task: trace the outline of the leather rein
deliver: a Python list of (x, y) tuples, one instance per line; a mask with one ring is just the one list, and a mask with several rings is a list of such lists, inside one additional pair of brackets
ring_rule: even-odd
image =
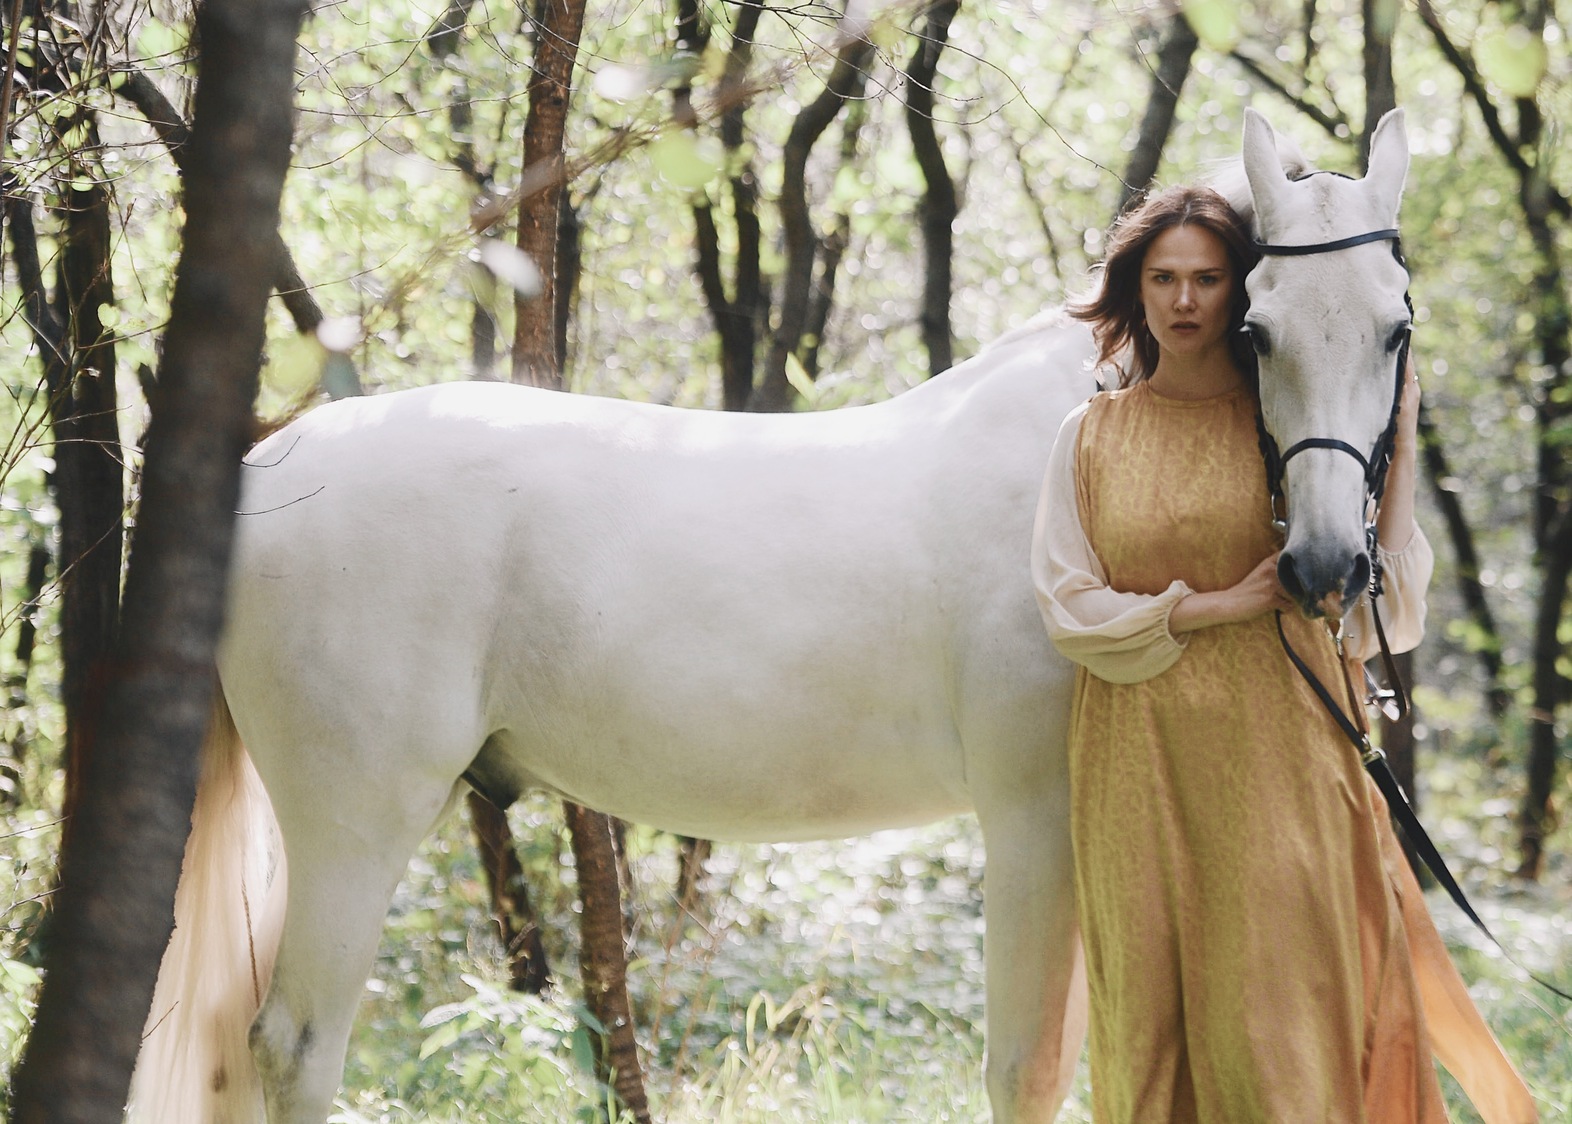
[[(1375, 703), (1394, 722), (1408, 714), (1409, 700), (1395, 665), (1380, 616), (1378, 599), (1383, 591), (1376, 522), (1373, 513), (1365, 519), (1366, 543), (1371, 575), (1368, 596), (1388, 686), (1382, 690), (1366, 672), (1368, 692), (1363, 701), (1357, 697), (1344, 653), (1340, 630), (1333, 631), (1347, 696), (1346, 711), (1290, 644), (1282, 625), (1282, 611), (1276, 611), (1276, 629), (1286, 655), (1354, 748), (1416, 852), (1439, 883), (1472, 923), (1503, 952), (1507, 959), (1537, 983), (1569, 1002), (1572, 996), (1523, 968), (1477, 914), (1418, 818), (1392, 770), (1384, 751), (1370, 741), (1364, 706)], [(1372, 512), (1379, 506), (1395, 447), (1399, 413), (1411, 341), (1413, 305), (1408, 292), (1404, 294), (1411, 322), (1398, 351), (1393, 402), (1386, 427), (1367, 456), (1341, 439), (1314, 437), (1301, 440), (1282, 453), (1266, 426), (1258, 400), (1256, 410), (1258, 437), (1265, 467), (1272, 520), (1282, 531), (1287, 529), (1287, 509), (1283, 481), (1287, 461), (1305, 450), (1319, 448), (1342, 452), (1354, 458), (1364, 469), (1367, 506)], [(1381, 241), (1391, 241), (1394, 258), (1407, 270), (1398, 230), (1388, 228), (1323, 243), (1283, 246), (1257, 241), (1254, 248), (1263, 256), (1304, 256), (1328, 253)]]

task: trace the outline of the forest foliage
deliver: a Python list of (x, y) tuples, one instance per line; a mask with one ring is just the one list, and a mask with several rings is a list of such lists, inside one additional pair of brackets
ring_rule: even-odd
[[(1179, 8), (1098, 0), (970, 0), (953, 15), (927, 110), (955, 193), (949, 310), (954, 359), (1085, 290), (1138, 149), (1164, 51), (1187, 28), (1193, 36), (1156, 172), (1165, 183), (1197, 179), (1236, 154), (1244, 106), (1260, 108), (1325, 167), (1358, 171), (1372, 36), (1387, 38), (1414, 156), (1402, 218), (1416, 312), (1415, 343), (1435, 449), (1422, 519), (1440, 555), (1428, 640), (1418, 657), (1420, 792), (1475, 885), (1502, 888), (1514, 869), (1539, 876), (1522, 908), (1555, 921), (1528, 942), (1561, 947), (1572, 868), (1555, 809), (1566, 801), (1566, 770), (1551, 763), (1548, 796), (1531, 815), (1534, 737), (1564, 743), (1572, 622), (1563, 601), (1571, 548), (1564, 450), (1572, 434), (1566, 276), (1572, 189), (1572, 50), (1550, 2), (1189, 0)], [(781, 405), (822, 410), (896, 395), (930, 375), (924, 280), (933, 271), (921, 224), (930, 182), (907, 115), (926, 9), (912, 4), (762, 6), (740, 78), (737, 27), (755, 5), (599, 0), (589, 6), (569, 121), (565, 191), (578, 264), (566, 307), (565, 381), (570, 390), (701, 408), (735, 405), (770, 386), (770, 349), (797, 246), (788, 220), (794, 129), (830, 82), (849, 27), (865, 37), (852, 92), (802, 165), (813, 269), (808, 327), (784, 350)], [(78, 7), (28, 2), (6, 17), (4, 292), (0, 294), (0, 526), (1, 830), (0, 1045), (18, 1049), (36, 976), (36, 939), (64, 802), (68, 744), (61, 608), (62, 482), (49, 379), (17, 223), (32, 222), (47, 296), (68, 319), (75, 306), (59, 278), (83, 197), (104, 196), (114, 297), (98, 308), (99, 342), (111, 339), (127, 525), (134, 530), (140, 450), (181, 241), (181, 176), (166, 136), (150, 127), (148, 86), (189, 121), (195, 44), (190, 6), (161, 0)], [(315, 7), (300, 38), (294, 162), (284, 193), (281, 238), (326, 327), (303, 334), (299, 310), (273, 302), (258, 415), (272, 423), (329, 396), (507, 374), (515, 295), (533, 283), (507, 229), (514, 191), (531, 180), (519, 144), (536, 41), (533, 15), (510, 3), (340, 0)], [(426, 952), (390, 947), (378, 974), (400, 1002), (374, 996), (374, 1018), (420, 1027), (407, 1066), (476, 1041), (540, 1044), (543, 1079), (574, 1087), (577, 1022), (549, 1005), (527, 1014), (485, 981), (482, 901), (446, 902), (457, 882), (473, 886), (450, 834), (423, 859), (435, 873), (400, 900), (393, 930)], [(893, 1033), (909, 1013), (803, 1021), (829, 1001), (785, 986), (747, 959), (711, 1027), (694, 979), (676, 1009), (715, 1067), (756, 1065), (754, 1025), (800, 1027), (797, 1046), (829, 1060), (798, 1070), (826, 1083), (846, 1062), (829, 1041), (853, 1025), (864, 1038)], [(908, 887), (971, 900), (977, 840), (955, 827), (930, 857), (867, 891), (867, 901), (914, 901)], [(946, 992), (918, 1021), (925, 1033), (974, 1020), (965, 965), (899, 986)], [(738, 400), (716, 300), (750, 326), (751, 367)], [(522, 817), (537, 876), (563, 865), (556, 824)], [(1536, 1088), (1572, 1101), (1572, 1052), (1561, 1042)], [(493, 1073), (473, 1050), (454, 1064), (470, 1097), (485, 1099)], [(1450, 499), (1471, 534), (1478, 561), (1461, 565), (1443, 512)], [(352, 1084), (392, 1065), (368, 1038), (351, 1055)], [(788, 941), (807, 922), (761, 908), (769, 941)], [(563, 957), (572, 908), (564, 897), (546, 907)], [(442, 948), (469, 953), (473, 987), (439, 961)], [(680, 1073), (692, 1059), (653, 1040), (658, 1067)], [(367, 1119), (411, 1092), (364, 1093)], [(666, 844), (637, 836), (662, 872)], [(675, 945), (692, 953), (704, 938), (687, 930)], [(645, 974), (642, 1015), (659, 1008)]]

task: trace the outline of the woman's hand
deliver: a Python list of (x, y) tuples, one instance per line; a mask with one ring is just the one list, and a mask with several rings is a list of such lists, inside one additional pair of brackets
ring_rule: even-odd
[(1280, 552), (1275, 552), (1262, 560), (1241, 582), (1226, 590), (1191, 594), (1178, 601), (1169, 615), (1169, 631), (1177, 634), (1217, 625), (1248, 621), (1272, 611), (1294, 608), (1294, 604), (1278, 580), (1277, 569)]

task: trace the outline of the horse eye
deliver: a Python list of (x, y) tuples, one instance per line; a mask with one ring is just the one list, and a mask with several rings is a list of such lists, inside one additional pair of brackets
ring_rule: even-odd
[(1403, 343), (1411, 330), (1411, 324), (1405, 322), (1394, 328), (1389, 337), (1386, 346), (1389, 352), (1396, 351)]
[(1239, 331), (1247, 336), (1251, 345), (1258, 357), (1264, 358), (1271, 354), (1270, 338), (1264, 328), (1257, 324), (1246, 322)]

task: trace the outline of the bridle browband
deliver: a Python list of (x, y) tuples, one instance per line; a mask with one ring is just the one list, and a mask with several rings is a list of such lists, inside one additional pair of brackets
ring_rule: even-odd
[[(1382, 750), (1372, 744), (1359, 718), (1364, 716), (1343, 656), (1340, 632), (1333, 632), (1348, 698), (1347, 713), (1288, 642), (1280, 610), (1276, 614), (1277, 631), (1285, 653), (1355, 749), (1420, 858), (1463, 912), (1512, 962), (1543, 987), (1572, 1002), (1572, 996), (1523, 968), (1476, 913), (1417, 817)], [(1392, 459), (1412, 333), (1413, 304), (1408, 291), (1404, 293), (1411, 321), (1398, 350), (1393, 401), (1388, 422), (1368, 457), (1341, 439), (1316, 437), (1302, 439), (1282, 454), (1265, 424), (1258, 397), (1256, 412), (1258, 437), (1266, 471), (1271, 519), (1286, 531), (1287, 507), (1282, 483), (1287, 462), (1302, 451), (1320, 448), (1343, 452), (1354, 458), (1364, 470), (1367, 509), (1379, 505)], [(1374, 514), (1363, 512), (1371, 577), (1368, 595), (1389, 689), (1380, 691), (1367, 676), (1371, 691), (1364, 703), (1377, 702), (1394, 722), (1408, 713), (1408, 699), (1393, 661), (1376, 601), (1382, 592), (1382, 572)], [(1315, 244), (1284, 245), (1255, 241), (1255, 249), (1263, 256), (1299, 257), (1329, 253), (1381, 241), (1391, 241), (1394, 259), (1407, 271), (1398, 229), (1388, 228)]]

